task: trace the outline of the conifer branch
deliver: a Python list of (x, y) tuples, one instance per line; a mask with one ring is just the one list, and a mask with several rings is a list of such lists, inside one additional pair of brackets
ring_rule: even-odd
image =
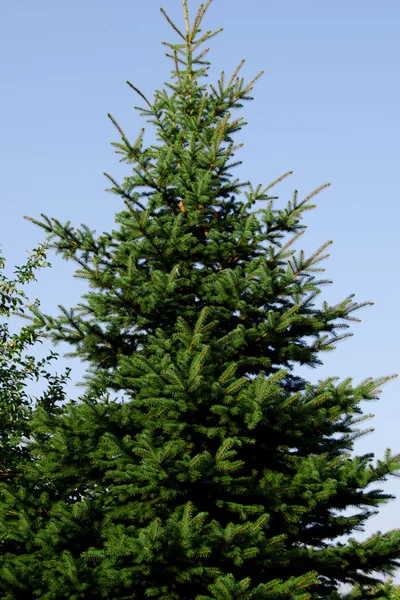
[(208, 41), (212, 38), (219, 34), (219, 33), (223, 31), (223, 27), (214, 31), (208, 30), (193, 46), (191, 51), (195, 51), (200, 45), (206, 41)]
[(260, 194), (260, 196), (264, 195), (266, 192), (280, 182), (288, 176), (294, 173), (292, 172), (294, 171), (289, 171), (279, 177), (266, 187)]
[(205, 48), (197, 57), (193, 59), (193, 64), (203, 64), (208, 65), (211, 64), (207, 61), (201, 61), (200, 59), (204, 57), (210, 50), (210, 48)]
[(201, 23), (202, 20), (211, 3), (214, 0), (208, 0), (206, 4), (202, 3), (199, 8), (198, 10), (195, 18), (193, 27), (193, 31), (196, 31)]
[(264, 73), (264, 71), (262, 70), (254, 77), (246, 87), (245, 90), (243, 90), (238, 98), (243, 96), (247, 93), (253, 88), (254, 84)]
[(176, 73), (179, 84), (180, 85), (182, 85), (180, 73), (179, 68), (178, 60), (176, 51), (174, 51), (173, 60), (174, 60)]
[(295, 208), (297, 209), (301, 207), (313, 197), (319, 193), (324, 189), (325, 189), (331, 185), (330, 183), (327, 183), (320, 186), (315, 190), (311, 193), (298, 204), (296, 204)]
[(183, 0), (183, 5), (184, 15), (186, 34), (186, 40), (188, 43), (192, 41), (190, 35), (191, 31), (190, 33), (189, 15), (187, 3), (187, 0)]
[(185, 41), (186, 39), (185, 37), (178, 28), (173, 22), (168, 15), (165, 10), (161, 7), (160, 10), (168, 22), (180, 37)]
[(237, 75), (240, 70), (243, 66), (246, 61), (246, 59), (242, 59), (239, 64), (236, 68), (231, 77), (227, 86), (227, 90), (228, 89), (232, 86), (233, 82)]
[(144, 100), (151, 110), (153, 110), (153, 108), (151, 104), (141, 91), (137, 88), (130, 82), (127, 80), (126, 82), (131, 89), (133, 89), (137, 94), (141, 96), (143, 100)]
[(119, 125), (109, 112), (107, 115), (120, 134), (123, 140), (126, 141), (127, 139), (123, 131)]
[(276, 259), (283, 258), (283, 255), (287, 249), (291, 246), (305, 233), (304, 231), (300, 231), (292, 238), (282, 247), (281, 247), (279, 252), (276, 256)]
[(121, 188), (117, 182), (112, 178), (112, 176), (105, 172), (104, 173), (105, 177), (110, 180), (113, 184), (115, 188), (115, 190), (116, 191), (107, 189), (106, 191), (111, 192), (117, 193), (124, 197), (124, 198), (130, 202), (137, 204), (141, 209), (145, 211), (146, 207), (139, 201), (134, 198), (133, 198)]

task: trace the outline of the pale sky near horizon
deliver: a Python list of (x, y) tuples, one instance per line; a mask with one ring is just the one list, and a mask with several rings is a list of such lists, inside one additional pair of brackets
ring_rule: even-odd
[[(234, 173), (238, 178), (266, 185), (290, 169), (295, 173), (274, 190), (280, 197), (279, 206), (285, 206), (295, 188), (303, 197), (327, 180), (333, 185), (316, 198), (317, 208), (304, 219), (309, 228), (297, 246), (311, 253), (329, 239), (334, 240), (326, 266), (326, 277), (335, 283), (324, 291), (323, 299), (336, 303), (353, 292), (357, 301), (372, 300), (376, 304), (359, 312), (363, 323), (351, 325), (355, 335), (325, 357), (324, 367), (301, 372), (313, 382), (331, 375), (352, 376), (357, 383), (365, 378), (400, 373), (399, 322), (395, 300), (399, 292), (395, 237), (400, 216), (398, 183), (400, 122), (399, 117), (400, 86), (398, 72), (400, 3), (396, 0), (338, 0), (334, 2), (283, 0), (213, 0), (202, 29), (225, 29), (209, 43), (211, 66), (208, 82), (215, 82), (224, 68), (228, 78), (243, 57), (247, 60), (242, 74), (247, 82), (262, 69), (266, 72), (253, 89), (254, 101), (246, 103), (239, 113), (249, 124), (234, 138), (245, 145), (235, 156), (244, 162)], [(2, 218), (0, 222), (0, 244), (10, 267), (25, 260), (26, 252), (44, 239), (39, 229), (23, 219), (23, 214), (37, 217), (42, 213), (79, 226), (82, 222), (99, 232), (113, 228), (113, 215), (123, 207), (118, 197), (103, 193), (107, 185), (103, 170), (120, 179), (129, 173), (129, 166), (119, 164), (110, 143), (119, 137), (106, 116), (109, 111), (133, 141), (144, 125), (146, 145), (154, 141), (154, 130), (132, 106), (144, 104), (124, 82), (128, 79), (152, 101), (154, 90), (163, 88), (172, 68), (161, 41), (177, 42), (177, 37), (158, 9), (162, 5), (180, 28), (183, 24), (181, 0), (150, 0), (146, 2), (91, 0), (62, 2), (19, 0), (3, 4), (0, 28), (0, 60), (2, 79), (0, 122), (0, 169)], [(385, 386), (380, 401), (364, 408), (377, 416), (368, 424), (376, 430), (356, 443), (356, 454), (372, 451), (379, 459), (387, 447), (400, 453), (400, 378)], [(30, 293), (41, 298), (43, 311), (55, 314), (57, 305), (73, 306), (86, 289), (83, 283), (72, 278), (73, 267), (52, 256), (53, 269), (44, 271)], [(368, 525), (365, 535), (400, 528), (400, 499), (389, 502)], [(400, 479), (390, 479), (383, 489), (400, 496)], [(83, 372), (82, 365), (73, 363), (72, 382), (77, 383)], [(199, 3), (189, 0), (192, 19)]]

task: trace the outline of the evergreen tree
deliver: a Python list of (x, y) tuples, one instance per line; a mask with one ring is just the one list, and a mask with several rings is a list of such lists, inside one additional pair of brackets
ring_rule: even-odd
[[(400, 563), (400, 532), (379, 533), (364, 541), (337, 541), (362, 529), (378, 507), (392, 497), (375, 486), (399, 470), (400, 456), (389, 452), (375, 464), (372, 453), (352, 457), (353, 443), (363, 432), (353, 427), (371, 416), (362, 414), (360, 402), (377, 399), (381, 386), (392, 377), (370, 378), (357, 385), (331, 377), (314, 385), (295, 374), (296, 365), (321, 365), (321, 353), (333, 349), (363, 304), (349, 297), (334, 306), (316, 301), (326, 280), (317, 278), (328, 243), (308, 257), (292, 248), (305, 229), (301, 219), (325, 184), (301, 200), (296, 192), (286, 208), (276, 208), (269, 190), (288, 174), (264, 187), (232, 179), (231, 170), (237, 165), (233, 135), (246, 124), (231, 113), (250, 97), (257, 76), (247, 85), (238, 74), (243, 60), (227, 82), (223, 72), (217, 86), (200, 84), (210, 66), (202, 46), (220, 31), (201, 33), (201, 22), (212, 0), (200, 6), (192, 24), (183, 0), (185, 28), (182, 32), (161, 8), (180, 41), (166, 46), (173, 62), (172, 81), (150, 101), (130, 83), (146, 105), (139, 109), (157, 129), (157, 144), (144, 148), (143, 129), (133, 144), (110, 115), (122, 139), (113, 146), (132, 170), (121, 185), (108, 175), (112, 192), (122, 197), (125, 207), (116, 217), (117, 229), (99, 236), (85, 225), (78, 229), (54, 219), (31, 220), (46, 230), (50, 245), (65, 258), (78, 264), (76, 275), (87, 279), (90, 289), (79, 306), (51, 318), (32, 306), (34, 325), (44, 330), (54, 342), (69, 341), (76, 356), (89, 362), (85, 396), (53, 418), (44, 406), (32, 419), (32, 461), (26, 477), (49, 487), (46, 518), (35, 531), (28, 550), (40, 564), (41, 582), (30, 595), (41, 600), (80, 599), (237, 600), (384, 598), (378, 575), (392, 575)], [(342, 583), (356, 586), (346, 597), (340, 591)], [(116, 391), (123, 397), (122, 403), (112, 398)], [(12, 591), (6, 600), (22, 597)]]

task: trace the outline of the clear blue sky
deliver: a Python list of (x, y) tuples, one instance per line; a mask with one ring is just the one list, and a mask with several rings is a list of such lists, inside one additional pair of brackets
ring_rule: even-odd
[[(373, 300), (376, 305), (361, 312), (362, 323), (354, 326), (355, 336), (326, 357), (323, 368), (305, 373), (313, 382), (328, 375), (351, 376), (356, 380), (400, 372), (398, 299), (399, 291), (396, 233), (400, 216), (398, 187), (400, 122), (399, 41), (400, 3), (396, 0), (337, 0), (333, 3), (311, 0), (214, 0), (203, 25), (208, 29), (225, 28), (211, 44), (212, 67), (208, 82), (215, 82), (222, 68), (229, 76), (242, 58), (248, 59), (242, 74), (249, 80), (262, 69), (266, 72), (254, 88), (255, 101), (247, 103), (241, 113), (249, 124), (235, 138), (246, 145), (236, 156), (245, 162), (236, 170), (237, 176), (265, 185), (288, 170), (294, 170), (292, 177), (276, 189), (284, 206), (296, 187), (302, 196), (329, 180), (333, 186), (318, 197), (318, 208), (307, 218), (308, 230), (300, 246), (311, 252), (328, 239), (334, 239), (330, 259), (326, 262), (327, 276), (335, 282), (324, 294), (333, 303), (354, 292), (357, 300)], [(169, 79), (171, 66), (160, 41), (176, 41), (177, 37), (158, 10), (162, 1), (106, 0), (70, 0), (66, 2), (19, 0), (3, 4), (0, 28), (0, 59), (2, 78), (0, 122), (0, 166), (2, 217), (0, 224), (0, 241), (10, 266), (24, 261), (27, 251), (43, 239), (41, 231), (21, 218), (26, 214), (37, 217), (41, 212), (101, 231), (113, 228), (113, 214), (122, 207), (118, 198), (103, 192), (107, 184), (102, 172), (106, 170), (120, 179), (130, 170), (119, 163), (109, 143), (119, 138), (105, 115), (110, 111), (133, 140), (142, 126), (146, 126), (145, 143), (153, 143), (155, 133), (132, 106), (143, 103), (124, 83), (127, 78), (150, 98)], [(356, 453), (374, 451), (379, 458), (387, 447), (400, 451), (399, 379), (385, 387), (381, 401), (365, 408), (376, 415), (372, 423), (377, 430), (357, 443)], [(44, 311), (55, 313), (57, 304), (73, 305), (86, 288), (72, 277), (73, 268), (52, 257), (53, 268), (44, 272), (32, 293), (41, 297)], [(400, 527), (399, 499), (388, 504), (368, 527), (367, 533)], [(180, 0), (164, 0), (163, 6), (178, 25), (184, 25)], [(400, 480), (393, 480), (384, 488), (400, 496)], [(79, 380), (83, 371), (79, 363), (73, 370), (73, 381)], [(188, 0), (193, 17), (199, 3)]]

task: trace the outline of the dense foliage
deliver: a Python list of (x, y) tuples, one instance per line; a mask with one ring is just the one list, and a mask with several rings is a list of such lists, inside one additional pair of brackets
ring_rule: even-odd
[[(35, 279), (36, 271), (47, 266), (45, 247), (41, 246), (35, 250), (23, 266), (16, 268), (14, 280), (5, 276), (5, 258), (0, 254), (0, 424), (0, 595), (3, 600), (10, 598), (32, 598), (32, 590), (26, 597), (18, 591), (16, 597), (11, 590), (21, 590), (21, 581), (32, 581), (31, 574), (41, 578), (37, 563), (32, 555), (33, 547), (33, 534), (42, 519), (37, 506), (40, 498), (46, 492), (46, 486), (39, 481), (26, 476), (32, 465), (33, 457), (28, 442), (32, 439), (34, 418), (37, 411), (43, 410), (50, 421), (60, 411), (65, 399), (64, 389), (69, 372), (59, 375), (52, 374), (50, 367), (57, 355), (50, 351), (48, 356), (41, 359), (35, 358), (36, 348), (41, 342), (39, 334), (32, 326), (15, 329), (11, 327), (12, 317), (16, 310), (24, 312), (28, 299), (24, 291), (24, 286)], [(35, 397), (29, 390), (34, 382), (41, 388), (39, 396)], [(38, 433), (37, 441), (44, 437)]]
[[(354, 426), (371, 416), (362, 414), (360, 402), (377, 399), (380, 387), (392, 377), (365, 380), (359, 384), (329, 378), (313, 385), (295, 374), (297, 365), (319, 366), (322, 352), (333, 349), (361, 306), (350, 296), (335, 306), (316, 303), (326, 280), (317, 279), (328, 243), (308, 257), (292, 248), (305, 229), (301, 219), (322, 187), (300, 200), (296, 191), (286, 208), (277, 208), (269, 190), (289, 173), (264, 188), (232, 179), (235, 147), (232, 137), (246, 123), (231, 115), (249, 96), (257, 77), (246, 85), (238, 75), (242, 62), (227, 82), (223, 72), (216, 86), (200, 84), (210, 65), (200, 47), (219, 32), (201, 33), (200, 25), (211, 0), (200, 6), (191, 26), (184, 0), (185, 31), (181, 31), (162, 10), (181, 41), (167, 45), (174, 65), (171, 82), (150, 101), (131, 84), (147, 106), (139, 109), (156, 128), (158, 144), (144, 148), (143, 131), (132, 144), (112, 117), (122, 139), (113, 145), (132, 170), (121, 185), (110, 176), (112, 191), (124, 200), (124, 209), (116, 215), (116, 230), (97, 236), (87, 225), (77, 228), (46, 217), (36, 222), (48, 233), (48, 243), (66, 259), (78, 262), (77, 276), (87, 278), (90, 289), (76, 309), (62, 308), (58, 317), (45, 316), (36, 305), (31, 306), (34, 331), (71, 344), (75, 355), (89, 363), (85, 395), (58, 412), (41, 405), (30, 419), (29, 463), (18, 481), (19, 496), (9, 500), (9, 509), (20, 512), (19, 536), (2, 559), (0, 577), (7, 589), (6, 600), (39, 598), (43, 600), (80, 599), (253, 600), (335, 600), (339, 598), (389, 598), (393, 588), (376, 588), (380, 575), (392, 575), (400, 562), (400, 531), (377, 534), (362, 542), (351, 538), (389, 497), (378, 486), (400, 469), (400, 457), (389, 452), (375, 463), (372, 454), (352, 456), (354, 442), (362, 433)], [(32, 494), (40, 509), (35, 518), (21, 503), (32, 505)], [(347, 596), (341, 590), (342, 583), (355, 586)]]

